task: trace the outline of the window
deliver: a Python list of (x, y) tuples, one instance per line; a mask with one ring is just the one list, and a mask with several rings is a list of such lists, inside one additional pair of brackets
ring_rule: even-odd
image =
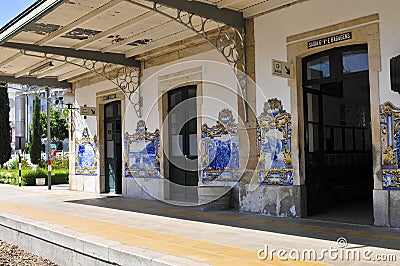
[(368, 70), (368, 54), (366, 50), (360, 50), (358, 51), (352, 51), (344, 52), (342, 53), (343, 67), (343, 74), (354, 73), (363, 71)]
[(330, 77), (330, 73), (329, 56), (323, 56), (325, 57), (318, 58), (309, 62), (307, 62), (307, 79), (309, 80), (323, 78)]

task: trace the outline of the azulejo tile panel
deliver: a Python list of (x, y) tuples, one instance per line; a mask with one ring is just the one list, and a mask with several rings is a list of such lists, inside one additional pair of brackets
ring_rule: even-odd
[(400, 123), (400, 108), (395, 107), (393, 103), (389, 102), (386, 102), (380, 106), (380, 113), (382, 144), (382, 162), (383, 184), (383, 189), (395, 189), (400, 190), (400, 129), (399, 131)]
[(137, 127), (135, 132), (133, 135), (125, 134), (126, 147), (125, 156), (125, 176), (132, 178), (159, 178), (160, 176), (159, 140), (159, 130), (157, 129), (153, 132), (149, 132), (146, 127), (145, 121), (139, 120), (137, 123)]
[(240, 177), (239, 168), (239, 149), (238, 126), (233, 117), (231, 109), (223, 109), (219, 114), (217, 123), (210, 128), (206, 123), (202, 125), (202, 147), (201, 152), (202, 176), (202, 180), (206, 182), (209, 181), (238, 181)]
[(263, 112), (257, 119), (258, 151), (258, 155), (259, 157), (257, 169), (259, 182), (263, 184), (274, 185), (293, 185), (293, 171), (291, 145), (291, 134), (292, 130), (291, 123), (291, 116), (283, 108), (281, 101), (275, 98), (273, 98), (265, 102)]
[(96, 135), (94, 138), (90, 138), (89, 133), (87, 128), (85, 128), (82, 133), (82, 139), (75, 139), (76, 154), (75, 169), (75, 174), (78, 175), (96, 176), (98, 174), (98, 170), (97, 163), (98, 165), (97, 147), (97, 140)]

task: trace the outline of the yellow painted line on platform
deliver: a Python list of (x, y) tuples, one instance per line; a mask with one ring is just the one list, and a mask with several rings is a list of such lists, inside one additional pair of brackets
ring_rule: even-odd
[(204, 218), (211, 218), (216, 220), (220, 220), (232, 222), (238, 222), (242, 221), (249, 224), (258, 225), (270, 225), (275, 226), (280, 228), (283, 227), (308, 231), (317, 232), (337, 234), (339, 236), (350, 236), (363, 237), (374, 238), (382, 240), (393, 240), (400, 241), (400, 235), (389, 235), (375, 234), (371, 232), (359, 232), (343, 229), (339, 229), (303, 224), (289, 223), (267, 220), (257, 219), (253, 219), (250, 217), (242, 217), (226, 216), (209, 212), (202, 212), (200, 213), (191, 211), (179, 210), (171, 210), (167, 208), (149, 206), (137, 203), (128, 203), (128, 204), (112, 202), (107, 202), (106, 205), (117, 206), (128, 206), (135, 207), (139, 209), (144, 209), (164, 212), (166, 213), (170, 212), (182, 214), (185, 214), (191, 217)]
[(318, 263), (303, 261), (260, 261), (257, 257), (256, 251), (248, 250), (185, 237), (125, 226), (97, 220), (45, 209), (22, 205), (6, 201), (0, 201), (0, 210), (6, 212), (22, 216), (40, 221), (44, 221), (55, 225), (59, 225), (67, 228), (127, 244), (161, 252), (205, 263), (216, 265), (287, 265), (288, 263), (299, 265), (323, 265)]
[[(339, 236), (349, 236), (373, 238), (381, 240), (391, 240), (400, 241), (400, 236), (376, 234), (369, 232), (359, 232), (343, 229), (339, 229), (317, 226), (301, 224), (280, 222), (268, 220), (254, 219), (250, 217), (241, 217), (227, 216), (206, 212), (200, 212), (202, 213), (177, 209), (158, 207), (154, 207), (138, 203), (114, 202), (110, 202), (102, 203), (109, 206), (114, 206), (119, 207), (123, 206), (130, 207), (134, 207), (140, 209), (154, 210), (154, 211), (189, 215), (190, 217), (207, 218), (232, 222), (240, 222), (242, 221), (249, 224), (258, 225), (268, 225), (275, 226), (280, 228), (284, 227), (286, 228), (304, 230), (314, 232), (318, 232), (336, 234)], [(10, 190), (15, 191), (61, 198), (80, 200), (85, 200), (84, 197), (62, 195), (63, 194), (55, 194), (48, 191), (45, 192), (33, 191), (13, 186), (8, 187), (2, 186), (0, 189)], [(101, 208), (105, 206), (97, 206)], [(90, 199), (96, 199), (95, 197)]]

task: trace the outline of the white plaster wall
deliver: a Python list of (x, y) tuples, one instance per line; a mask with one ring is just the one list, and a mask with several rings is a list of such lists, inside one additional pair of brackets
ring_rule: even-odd
[[(153, 131), (160, 128), (159, 122), (158, 97), (158, 77), (202, 66), (202, 78), (203, 84), (202, 86), (204, 99), (201, 112), (198, 116), (217, 118), (220, 110), (224, 108), (229, 108), (233, 111), (234, 117), (237, 122), (237, 98), (235, 81), (235, 77), (231, 67), (225, 63), (225, 60), (216, 50), (203, 53), (165, 64), (143, 70), (141, 93), (143, 98), (143, 108), (142, 119), (145, 120), (149, 131)], [(127, 110), (127, 115), (125, 121), (125, 131), (131, 133), (135, 132), (136, 124), (139, 119), (133, 109), (132, 104), (128, 103)], [(211, 124), (216, 122), (211, 119), (203, 119), (202, 123), (206, 122)], [(137, 93), (134, 98), (134, 103), (137, 99)]]
[[(158, 77), (202, 66), (202, 85), (204, 100), (202, 104), (201, 114), (204, 118), (209, 117), (213, 119), (204, 119), (202, 123), (206, 122), (210, 125), (214, 124), (220, 110), (224, 108), (230, 108), (233, 112), (235, 120), (237, 121), (237, 89), (235, 81), (236, 79), (231, 67), (227, 65), (225, 60), (218, 51), (214, 50), (192, 56), (166, 64), (144, 70), (141, 79), (142, 84), (141, 88), (141, 92), (143, 99), (143, 106), (142, 119), (145, 120), (149, 131), (153, 131), (160, 128), (159, 122), (158, 97)], [(75, 92), (75, 102), (76, 106), (82, 106), (85, 104), (90, 107), (96, 106), (96, 93), (117, 87), (109, 81), (105, 81), (79, 88)], [(131, 134), (136, 130), (136, 124), (139, 119), (133, 107), (132, 102), (136, 103), (138, 98), (138, 92), (133, 97), (131, 102), (126, 98), (125, 128), (122, 130)], [(78, 116), (76, 137), (80, 139), (83, 128), (88, 127), (91, 136), (98, 135), (96, 117), (87, 115), (87, 119), (83, 119), (83, 116)]]
[(390, 100), (397, 106), (400, 106), (400, 95), (390, 90), (390, 78), (389, 61), (391, 57), (400, 54), (400, 26), (399, 20), (400, 0), (337, 0), (310, 0), (278, 11), (255, 18), (256, 66), (256, 73), (257, 83), (262, 90), (257, 95), (257, 114), (262, 113), (263, 103), (263, 94), (267, 98), (275, 97), (281, 99), (286, 110), (290, 112), (290, 95), (288, 83), (284, 78), (272, 76), (271, 63), (272, 59), (287, 61), (286, 46), (286, 37), (366, 16), (378, 13), (380, 18), (380, 35), (382, 70), (379, 75), (380, 103)]
[[(116, 86), (106, 79), (105, 81), (84, 87), (80, 88), (75, 91), (75, 102), (76, 106), (84, 106), (85, 104), (89, 107), (96, 107), (96, 93), (98, 92), (115, 88)], [(85, 127), (87, 127), (91, 136), (98, 135), (97, 130), (97, 123), (96, 116), (89, 116), (85, 119), (80, 115), (77, 124), (77, 129), (76, 133), (78, 138), (81, 136), (79, 135)]]

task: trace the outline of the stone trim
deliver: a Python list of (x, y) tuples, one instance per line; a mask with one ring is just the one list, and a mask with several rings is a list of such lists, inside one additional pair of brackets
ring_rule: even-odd
[(285, 42), (290, 43), (295, 42), (307, 39), (314, 38), (317, 36), (338, 31), (343, 31), (343, 30), (351, 28), (361, 26), (359, 25), (365, 24), (379, 20), (379, 14), (375, 14), (367, 16), (348, 21), (325, 27), (315, 30), (309, 31), (295, 35), (287, 37)]
[[(104, 125), (104, 105), (111, 102), (116, 101), (121, 101), (121, 116), (122, 128), (121, 132), (125, 132), (125, 117), (126, 105), (125, 96), (123, 92), (118, 88), (111, 89), (102, 91), (96, 93), (96, 118), (97, 124), (98, 146), (98, 150), (100, 155), (99, 160), (99, 175), (96, 179), (96, 191), (101, 192), (99, 193), (105, 192), (105, 153), (104, 151), (105, 147), (104, 138), (105, 134)], [(125, 196), (126, 192), (126, 187), (125, 174), (122, 170), (122, 192)], [(103, 96), (110, 94), (116, 94), (116, 98), (107, 100), (103, 100)], [(126, 149), (125, 148), (125, 144), (126, 143), (122, 142), (122, 150)], [(125, 161), (122, 157), (122, 168), (123, 170)]]
[[(197, 85), (196, 96), (198, 97), (197, 102), (197, 115), (201, 117), (203, 91), (202, 90), (202, 67), (201, 66), (176, 72), (158, 77), (158, 108), (159, 114), (160, 136), (160, 149), (159, 153), (160, 159), (160, 175), (167, 180), (169, 177), (169, 166), (167, 157), (164, 155), (169, 152), (168, 139), (168, 123), (165, 123), (168, 113), (168, 92), (178, 88), (191, 85)], [(201, 130), (202, 120), (197, 118), (197, 132), (198, 144), (201, 140)], [(163, 183), (164, 187), (164, 192), (163, 194), (166, 200), (170, 197), (169, 189), (169, 185), (164, 185), (167, 183)], [(201, 176), (199, 172), (199, 178)]]
[[(293, 79), (289, 80), (291, 102), (292, 124), (293, 128), (292, 143), (294, 174), (294, 185), (302, 185), (305, 181), (304, 123), (303, 118), (303, 100), (302, 77), (302, 65), (301, 61), (303, 57), (333, 48), (358, 44), (368, 44), (369, 75), (370, 83), (371, 126), (372, 134), (372, 143), (380, 143), (380, 133), (379, 108), (380, 104), (379, 97), (379, 73), (381, 69), (380, 42), (380, 36), (379, 23), (373, 23), (356, 27), (361, 20), (353, 20), (345, 23), (348, 27), (353, 26), (352, 31), (352, 39), (341, 42), (309, 49), (307, 45), (309, 39), (303, 40), (293, 43), (287, 44), (287, 50), (288, 62), (293, 64)], [(373, 146), (374, 182), (374, 186), (377, 190), (382, 188), (381, 159), (380, 145)], [(318, 39), (322, 30), (326, 31), (328, 29), (334, 30), (336, 26), (328, 27), (309, 32), (307, 36), (310, 36), (314, 32)], [(333, 33), (327, 33), (321, 37), (327, 37)], [(377, 15), (372, 15), (369, 19), (377, 18)], [(339, 33), (347, 32), (349, 29), (345, 29)]]

